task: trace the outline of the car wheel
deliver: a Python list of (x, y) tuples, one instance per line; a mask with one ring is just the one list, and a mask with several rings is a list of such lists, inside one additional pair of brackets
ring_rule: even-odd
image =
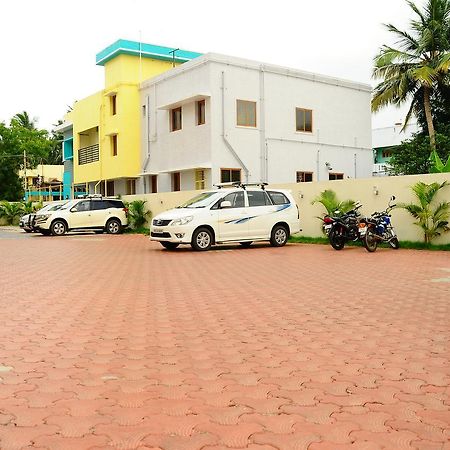
[(213, 240), (213, 236), (210, 230), (206, 228), (199, 228), (194, 232), (191, 243), (192, 248), (197, 251), (206, 251), (210, 249), (212, 245)]
[(173, 250), (177, 248), (179, 245), (178, 243), (168, 242), (160, 242), (163, 247), (169, 250)]
[(281, 225), (277, 225), (272, 230), (270, 242), (272, 246), (279, 247), (284, 246), (287, 242), (289, 237), (288, 232), (285, 226)]
[(253, 241), (249, 241), (245, 242), (240, 242), (240, 245), (245, 248), (249, 248), (251, 246), (252, 242)]
[(120, 221), (117, 219), (111, 219), (107, 222), (106, 226), (106, 230), (108, 234), (120, 234), (122, 229)]
[(64, 221), (58, 220), (56, 220), (51, 224), (50, 231), (53, 236), (60, 236), (64, 235), (67, 231), (67, 227)]
[(25, 229), (23, 230), (27, 233), (31, 233), (32, 231), (33, 230)]

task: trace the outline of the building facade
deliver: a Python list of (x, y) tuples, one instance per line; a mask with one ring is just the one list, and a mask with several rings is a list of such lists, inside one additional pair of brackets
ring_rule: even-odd
[(141, 152), (140, 148), (141, 132), (139, 87), (141, 81), (146, 80), (200, 55), (198, 53), (124, 40), (119, 40), (96, 55), (96, 64), (104, 67), (104, 89), (76, 102), (71, 112), (66, 115), (64, 127), (60, 131), (64, 132), (65, 172), (65, 192), (80, 192), (99, 193), (111, 195), (136, 193), (136, 182), (141, 171)]
[(141, 87), (142, 159), (141, 178), (137, 188), (139, 193), (205, 188), (221, 182), (238, 181), (281, 183), (335, 179), (371, 177), (373, 161), (371, 139), (370, 86), (282, 67), (222, 55), (206, 54), (142, 83)]

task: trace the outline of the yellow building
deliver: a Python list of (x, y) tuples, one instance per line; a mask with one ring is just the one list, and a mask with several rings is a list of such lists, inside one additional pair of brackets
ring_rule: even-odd
[(22, 168), (19, 172), (19, 177), (24, 181), (25, 200), (40, 201), (60, 200), (64, 198), (63, 189), (63, 177), (64, 165), (45, 165), (39, 164), (36, 168), (32, 169), (27, 168), (26, 173)]
[[(91, 193), (100, 193), (108, 195), (127, 194), (134, 194), (136, 189), (136, 180), (141, 170), (141, 114), (145, 114), (145, 105), (141, 107), (139, 89), (140, 83), (170, 69), (175, 66), (201, 55), (197, 53), (125, 40), (119, 40), (96, 55), (96, 65), (104, 66), (105, 78), (105, 86), (103, 90), (75, 103), (72, 111), (65, 118), (73, 127), (70, 146), (74, 154), (65, 155), (65, 171), (73, 169), (73, 174), (64, 174), (64, 179), (72, 184), (70, 192), (81, 189)], [(69, 186), (65, 186), (66, 193)]]

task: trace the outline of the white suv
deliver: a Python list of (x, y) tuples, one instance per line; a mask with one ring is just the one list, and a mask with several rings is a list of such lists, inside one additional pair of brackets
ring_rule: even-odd
[(128, 224), (127, 215), (128, 211), (121, 200), (112, 198), (106, 198), (99, 196), (88, 196), (84, 198), (69, 201), (59, 209), (54, 211), (37, 212), (35, 219), (35, 228), (44, 235), (52, 234), (57, 236), (64, 235), (67, 231), (85, 229), (100, 232), (105, 231), (110, 234), (119, 234)]
[(244, 246), (248, 246), (254, 241), (269, 241), (274, 246), (281, 246), (285, 245), (290, 235), (300, 231), (299, 214), (295, 201), (289, 191), (274, 189), (266, 189), (263, 183), (260, 189), (248, 189), (249, 185), (240, 184), (231, 188), (203, 192), (191, 200), (176, 208), (160, 214), (153, 219), (151, 226), (151, 240), (158, 241), (167, 249), (174, 249), (180, 244), (190, 244), (195, 251), (209, 250), (212, 245), (216, 244), (238, 242)]

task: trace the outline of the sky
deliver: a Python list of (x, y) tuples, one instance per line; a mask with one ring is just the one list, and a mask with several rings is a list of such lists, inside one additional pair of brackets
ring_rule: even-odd
[[(382, 23), (392, 23), (401, 29), (407, 28), (412, 14), (405, 0), (271, 0), (229, 0), (220, 2), (212, 0), (173, 0), (167, 1), (135, 0), (2, 0), (0, 39), (0, 122), (8, 123), (13, 115), (24, 110), (37, 121), (39, 127), (49, 129), (60, 119), (74, 102), (102, 89), (104, 72), (103, 67), (95, 65), (95, 54), (120, 38), (204, 53), (213, 52), (265, 62), (375, 85), (371, 77), (373, 59), (382, 44), (393, 44), (392, 36), (383, 28)], [(373, 128), (389, 126), (404, 119), (407, 108), (390, 108), (373, 117)]]

